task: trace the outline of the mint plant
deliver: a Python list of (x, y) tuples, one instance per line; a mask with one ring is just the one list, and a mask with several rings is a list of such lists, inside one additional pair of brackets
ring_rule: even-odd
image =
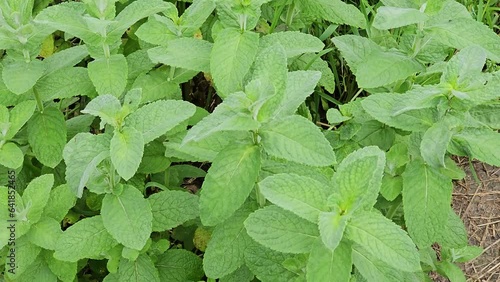
[(500, 167), (499, 73), (500, 39), (490, 27), (472, 18), (466, 7), (454, 0), (359, 1), (323, 0), (210, 0), (176, 1), (150, 0), (20, 1), (0, 0), (0, 186), (0, 264), (4, 281), (313, 281), (429, 281), (428, 272), (436, 272), (452, 281), (466, 281), (458, 265), (479, 256), (483, 249), (469, 245), (464, 224), (450, 206), (454, 181), (466, 176), (452, 158), (461, 155)]

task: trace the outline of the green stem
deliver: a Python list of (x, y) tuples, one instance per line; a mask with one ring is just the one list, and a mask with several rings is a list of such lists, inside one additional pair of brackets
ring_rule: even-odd
[(260, 191), (260, 187), (257, 185), (255, 189), (256, 195), (256, 199), (260, 207), (264, 207), (266, 203), (266, 199)]
[(286, 24), (288, 30), (293, 20), (293, 15), (295, 8), (295, 4), (293, 3), (289, 5), (286, 16)]
[(38, 92), (34, 87), (33, 89), (34, 95), (38, 108), (41, 113), (43, 113), (44, 109), (43, 103)]
[(278, 23), (280, 17), (284, 9), (285, 5), (281, 6), (277, 9), (276, 9), (274, 14), (272, 23), (270, 28), (269, 31), (270, 34), (274, 32), (274, 30), (276, 27)]

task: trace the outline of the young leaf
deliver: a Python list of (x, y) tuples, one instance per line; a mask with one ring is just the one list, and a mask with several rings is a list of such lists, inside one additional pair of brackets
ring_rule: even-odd
[(316, 224), (314, 224), (297, 216), (291, 212), (282, 209), (276, 206), (268, 206), (251, 214), (244, 224), (248, 234), (257, 242), (270, 249), (286, 253), (308, 253), (319, 236)]
[(351, 247), (349, 243), (345, 242), (341, 242), (339, 246), (333, 251), (325, 247), (322, 242), (319, 240), (315, 242), (310, 254), (307, 265), (306, 272), (307, 281), (313, 281), (324, 282), (333, 281), (346, 282), (350, 281), (352, 266), (352, 262)]
[(7, 142), (0, 147), (0, 165), (4, 166), (8, 168), (16, 169), (22, 166), (24, 158), (24, 155), (20, 148), (15, 144), (10, 142)]
[(332, 71), (327, 62), (322, 59), (314, 54), (308, 53), (310, 54), (304, 54), (293, 61), (292, 66), (296, 66), (294, 69), (302, 70), (306, 70), (317, 71), (321, 72), (321, 77), (318, 84), (326, 89), (329, 93), (333, 93), (335, 90), (335, 76)]
[(45, 174), (34, 179), (29, 183), (24, 192), (22, 198), (24, 203), (27, 210), (26, 217), (29, 221), (30, 225), (38, 222), (42, 215), (43, 210), (47, 203), (49, 198), (50, 192), (54, 183), (54, 175), (50, 174)]
[(22, 94), (31, 89), (40, 78), (43, 74), (45, 70), (45, 66), (41, 61), (37, 60), (33, 60), (29, 62), (15, 62), (10, 64), (6, 64), (3, 69), (2, 73), (2, 77), (4, 82), (7, 89), (14, 93), (18, 95)]
[(132, 127), (124, 127), (121, 132), (116, 129), (110, 143), (110, 148), (111, 160), (118, 173), (123, 179), (128, 180), (134, 176), (140, 164), (144, 150), (144, 141), (141, 132)]
[(127, 259), (123, 258), (120, 260), (120, 264), (118, 273), (120, 281), (127, 282), (161, 282), (158, 271), (155, 267), (150, 257), (146, 254), (141, 254), (135, 261), (131, 261)]
[(283, 266), (283, 262), (288, 259), (295, 257), (291, 254), (287, 254), (280, 252), (274, 251), (259, 244), (254, 243), (245, 250), (245, 262), (248, 267), (256, 276), (260, 281), (267, 282), (288, 282), (296, 278), (297, 274), (289, 270)]
[(152, 214), (150, 204), (137, 189), (129, 185), (124, 185), (121, 195), (108, 194), (103, 198), (101, 213), (103, 222), (106, 229), (116, 240), (125, 246), (132, 249), (141, 250), (144, 246), (152, 231)]
[(36, 102), (32, 100), (28, 100), (20, 103), (15, 106), (10, 112), (10, 126), (4, 138), (8, 140), (13, 138), (21, 129), (24, 125), (32, 116), (36, 108)]
[(59, 164), (63, 157), (63, 150), (67, 140), (67, 133), (65, 119), (64, 115), (60, 111), (60, 110), (54, 107), (46, 107), (43, 112), (36, 112), (28, 123), (28, 140), (37, 159), (44, 165), (53, 168)]
[(195, 0), (184, 12), (179, 19), (179, 29), (184, 37), (188, 37), (194, 35), (195, 33), (203, 24), (212, 13), (216, 6), (215, 1), (211, 0)]
[(339, 210), (336, 210), (332, 212), (321, 212), (319, 216), (318, 226), (323, 245), (327, 247), (330, 251), (334, 251), (338, 246), (341, 242), (347, 223), (350, 218), (350, 215), (342, 215)]
[(383, 6), (377, 9), (377, 13), (373, 22), (373, 27), (378, 29), (385, 30), (402, 27), (407, 25), (421, 23), (425, 21), (429, 17), (424, 13), (417, 9), (392, 7)]
[(272, 33), (263, 37), (260, 42), (260, 49), (262, 50), (268, 47), (270, 47), (278, 43), (284, 48), (287, 57), (290, 58), (306, 53), (313, 53), (320, 52), (324, 47), (324, 43), (316, 37), (309, 34), (303, 33), (296, 31), (287, 31), (281, 32)]
[(320, 212), (326, 210), (326, 190), (323, 184), (311, 178), (292, 174), (281, 173), (266, 178), (258, 184), (261, 192), (268, 200), (284, 209), (288, 210), (305, 219), (313, 223), (317, 223)]
[(207, 41), (193, 38), (178, 38), (180, 39), (169, 40), (166, 46), (160, 46), (148, 50), (148, 55), (153, 62), (196, 71), (206, 72), (210, 72), (210, 52), (211, 54), (213, 44)]
[(440, 261), (437, 265), (437, 269), (438, 273), (439, 273), (450, 279), (450, 281), (455, 282), (466, 282), (466, 278), (461, 268), (455, 264), (451, 262), (447, 261)]
[(76, 198), (74, 194), (70, 189), (68, 184), (62, 184), (52, 189), (50, 192), (49, 198), (43, 212), (42, 217), (52, 218), (59, 222), (62, 221), (70, 209), (74, 206), (76, 202)]
[(245, 206), (239, 210), (231, 217), (214, 229), (204, 255), (203, 266), (206, 275), (211, 278), (220, 278), (233, 272), (244, 264), (244, 253), (246, 248), (252, 244), (252, 240), (247, 234), (243, 225), (248, 216), (253, 210), (253, 208), (249, 206)]
[(164, 134), (187, 119), (194, 115), (196, 110), (195, 106), (184, 101), (166, 100), (161, 100), (148, 104), (133, 112), (124, 120), (126, 125), (134, 128), (142, 134), (145, 145)]
[(402, 229), (394, 223), (379, 213), (373, 212), (366, 212), (358, 214), (351, 219), (346, 229), (346, 235), (349, 239), (362, 246), (367, 251), (374, 256), (378, 257), (389, 265), (402, 271), (414, 272), (420, 270), (420, 263), (419, 255), (415, 246), (412, 241)]
[(65, 230), (58, 241), (54, 255), (56, 259), (64, 261), (76, 262), (81, 259), (86, 258), (96, 258), (106, 251), (114, 247), (118, 243), (106, 230), (103, 224), (101, 216), (92, 216), (94, 217), (85, 218), (79, 221)]
[(158, 259), (155, 264), (158, 270), (161, 281), (184, 282), (185, 281), (198, 281), (203, 277), (202, 260), (195, 254), (184, 249), (170, 249), (158, 257)]
[(67, 143), (63, 151), (63, 157), (67, 167), (66, 170), (65, 178), (70, 188), (77, 197), (81, 197), (83, 193), (83, 189), (96, 169), (97, 165), (106, 158), (109, 157), (109, 148), (110, 140), (109, 135), (105, 134), (99, 135), (95, 135), (88, 133), (79, 133)]
[(231, 216), (245, 201), (253, 189), (258, 176), (261, 160), (260, 147), (253, 145), (240, 144), (236, 143), (227, 147), (216, 156), (205, 178), (200, 197), (200, 216), (202, 223), (206, 226), (212, 226), (222, 222)]
[(152, 195), (147, 199), (150, 203), (153, 216), (152, 226), (153, 230), (158, 232), (168, 230), (177, 226), (187, 221), (195, 218), (199, 216), (198, 201), (198, 197), (189, 193), (180, 191), (163, 191)]
[(274, 120), (262, 126), (258, 133), (262, 138), (261, 143), (265, 151), (271, 155), (277, 157), (303, 164), (314, 166), (328, 166), (335, 163), (335, 155), (330, 145), (318, 128), (308, 120), (299, 116), (294, 115), (283, 118)]
[(89, 76), (95, 87), (99, 95), (110, 94), (116, 97), (120, 97), (124, 91), (127, 83), (128, 70), (126, 58), (121, 54), (110, 55), (110, 58), (99, 58), (89, 63), (87, 67)]
[(221, 31), (218, 35), (215, 41), (210, 58), (210, 67), (213, 78), (218, 91), (218, 95), (224, 98), (232, 93), (243, 90), (243, 79), (250, 69), (258, 49), (259, 41), (259, 34), (249, 31), (240, 32), (240, 30), (229, 28)]
[(445, 230), (451, 199), (451, 195), (453, 187), (451, 180), (434, 169), (426, 165), (420, 160), (414, 160), (407, 164), (405, 172), (402, 174), (403, 180), (403, 201), (405, 220), (409, 233), (415, 242), (419, 247), (426, 247), (434, 243), (435, 239)]
[(426, 163), (431, 166), (437, 168), (445, 166), (445, 156), (448, 145), (451, 140), (453, 133), (446, 122), (438, 122), (428, 129), (423, 136), (422, 142), (420, 146), (420, 150), (423, 158)]

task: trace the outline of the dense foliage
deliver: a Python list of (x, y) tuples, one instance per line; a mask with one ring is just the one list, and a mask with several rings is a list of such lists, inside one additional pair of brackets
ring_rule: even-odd
[(453, 281), (466, 281), (458, 265), (479, 255), (482, 249), (468, 245), (465, 227), (450, 205), (454, 180), (465, 177), (451, 156), (465, 156), (500, 167), (500, 70), (500, 39), (496, 19), (483, 4), (470, 9), (455, 0), (384, 0), (378, 1), (304, 0), (195, 0), (191, 2), (154, 0), (88, 0), (57, 3), (52, 0), (0, 0), (0, 255), (4, 281), (147, 281), (340, 281), (429, 281), (428, 272), (437, 272)]

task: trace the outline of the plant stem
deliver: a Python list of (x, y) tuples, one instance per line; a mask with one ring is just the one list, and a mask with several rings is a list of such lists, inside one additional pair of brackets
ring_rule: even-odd
[(34, 95), (38, 108), (41, 113), (43, 113), (44, 109), (43, 103), (38, 92), (34, 87), (33, 89)]

